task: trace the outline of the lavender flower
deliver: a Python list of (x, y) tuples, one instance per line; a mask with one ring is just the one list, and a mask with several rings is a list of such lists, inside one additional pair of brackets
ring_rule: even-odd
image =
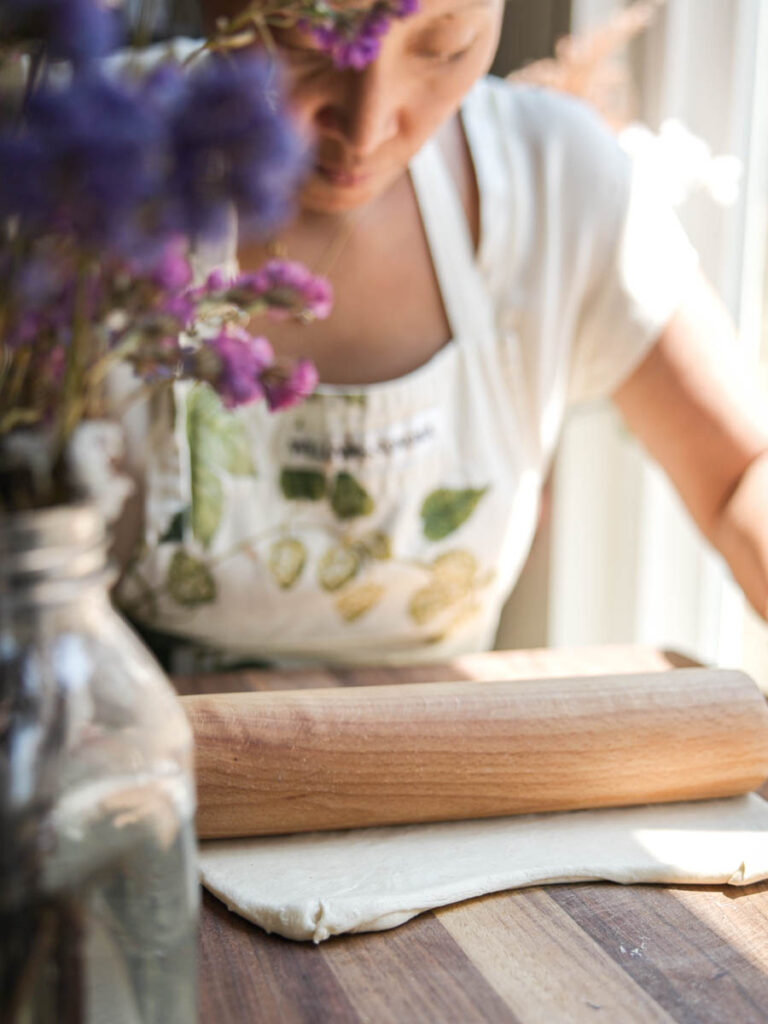
[(315, 365), (308, 360), (298, 360), (289, 370), (275, 365), (262, 375), (261, 381), (267, 403), (270, 410), (275, 411), (288, 408), (301, 402), (315, 390), (318, 382), (318, 375)]
[(304, 320), (323, 319), (329, 315), (332, 307), (332, 289), (329, 281), (322, 277), (313, 275), (303, 264), (293, 261), (270, 260), (256, 272), (243, 275), (230, 285), (224, 296), (225, 301), (234, 302), (244, 308), (254, 304), (265, 304), (273, 317), (279, 319), (291, 316), (297, 316)]
[(10, 184), (2, 199), (3, 213), (19, 215), (23, 227), (70, 232), (82, 243), (104, 245), (125, 250), (136, 236), (138, 208), (158, 191), (162, 180), (156, 152), (162, 141), (162, 126), (154, 115), (143, 108), (134, 92), (91, 71), (78, 74), (67, 87), (42, 89), (31, 99), (27, 111), (25, 133), (16, 144), (10, 131), (0, 137), (0, 176)]
[(170, 192), (180, 198), (183, 224), (194, 235), (215, 236), (226, 231), (228, 204), (233, 203), (242, 229), (259, 233), (269, 231), (289, 213), (291, 201), (305, 168), (304, 147), (290, 126), (288, 113), (276, 95), (273, 64), (263, 56), (243, 53), (233, 56), (215, 55), (190, 76), (188, 88), (173, 116), (171, 125), (174, 165)]
[(274, 364), (274, 353), (268, 341), (262, 337), (253, 337), (244, 330), (230, 324), (225, 326), (215, 338), (207, 339), (200, 354), (198, 373), (203, 369), (202, 377), (206, 376), (204, 368), (206, 364), (212, 367), (208, 372), (207, 377), (229, 410), (264, 397), (264, 389), (261, 382), (262, 374)]
[(273, 68), (264, 57), (242, 55), (228, 59), (215, 55), (197, 72), (184, 77), (158, 72), (140, 88), (107, 80), (91, 70), (78, 74), (66, 87), (41, 89), (29, 104), (23, 134), (0, 133), (0, 178), (4, 183), (0, 204), (0, 215), (18, 215), (24, 229), (74, 233), (78, 240), (151, 263), (173, 233), (212, 237), (227, 229), (229, 208), (234, 204), (242, 231), (271, 229), (288, 212), (304, 166), (304, 150), (274, 92)]
[(23, 223), (29, 221), (42, 223), (49, 208), (50, 199), (44, 178), (48, 167), (47, 155), (41, 140), (28, 134), (19, 135), (9, 129), (0, 132), (0, 180), (2, 184), (0, 191), (0, 218), (19, 217)]
[(2, 0), (0, 7), (0, 38), (16, 43), (42, 43), (50, 59), (68, 60), (78, 63), (106, 55), (118, 44), (119, 27), (115, 11), (97, 0)]

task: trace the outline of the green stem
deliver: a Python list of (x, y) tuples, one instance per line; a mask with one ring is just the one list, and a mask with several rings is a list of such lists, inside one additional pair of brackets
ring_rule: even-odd
[(25, 387), (27, 376), (31, 361), (31, 350), (28, 346), (18, 350), (10, 360), (7, 372), (3, 374), (4, 385), (7, 380), (7, 386), (3, 386), (2, 401), (3, 408), (9, 411), (13, 410), (24, 401)]

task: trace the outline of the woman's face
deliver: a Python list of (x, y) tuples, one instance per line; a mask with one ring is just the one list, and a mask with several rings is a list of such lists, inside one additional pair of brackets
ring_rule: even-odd
[(338, 70), (307, 34), (294, 29), (274, 32), (285, 62), (291, 105), (302, 127), (315, 142), (314, 167), (301, 196), (303, 208), (333, 214), (359, 207), (383, 192), (399, 177), (422, 144), (457, 110), (463, 97), (475, 81), (488, 70), (497, 46), (504, 0), (422, 0), (417, 14), (393, 21), (382, 41), (379, 57), (362, 71)]

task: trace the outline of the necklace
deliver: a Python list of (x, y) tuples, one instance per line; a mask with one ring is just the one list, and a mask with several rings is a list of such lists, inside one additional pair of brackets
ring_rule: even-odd
[[(328, 276), (349, 241), (356, 226), (358, 226), (368, 212), (372, 204), (368, 203), (353, 210), (342, 216), (341, 223), (334, 229), (319, 256), (309, 268), (316, 275)], [(286, 260), (290, 258), (288, 248), (284, 240), (276, 236), (269, 239), (266, 244), (267, 255), (272, 259)]]

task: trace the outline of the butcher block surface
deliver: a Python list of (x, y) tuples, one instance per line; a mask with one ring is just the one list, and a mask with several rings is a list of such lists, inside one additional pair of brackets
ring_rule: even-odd
[[(417, 1024), (421, 1022), (522, 1022), (528, 1024), (603, 1021), (613, 1024), (679, 1021), (700, 1024), (768, 1022), (768, 882), (747, 888), (631, 886), (585, 883), (532, 888), (492, 895), (422, 915), (394, 931), (338, 938), (316, 947), (270, 936), (232, 913), (208, 893), (203, 896), (199, 967), (201, 1024), (233, 1024), (307, 1022)], [(661, 671), (695, 664), (681, 655), (642, 648), (616, 647), (569, 650), (495, 652), (463, 657), (448, 663), (413, 667), (239, 672), (176, 679), (182, 694), (222, 693), (467, 680), (504, 680)]]

